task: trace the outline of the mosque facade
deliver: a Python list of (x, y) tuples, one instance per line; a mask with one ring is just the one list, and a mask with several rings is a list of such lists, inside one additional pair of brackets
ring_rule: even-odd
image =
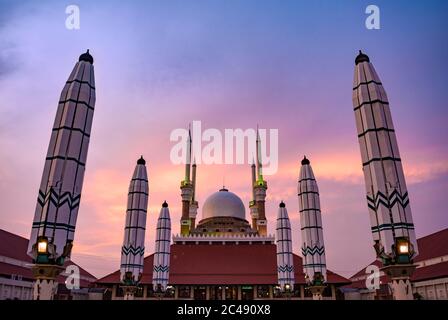
[[(138, 161), (129, 187), (125, 226), (120, 269), (96, 281), (94, 285), (105, 289), (105, 299), (191, 299), (224, 300), (281, 299), (342, 299), (341, 287), (352, 282), (327, 268), (319, 190), (309, 159), (302, 159), (297, 189), (300, 212), (303, 258), (293, 252), (291, 224), (285, 203), (279, 202), (275, 235), (269, 235), (265, 204), (269, 185), (263, 174), (260, 137), (257, 131), (256, 146), (256, 161), (251, 166), (251, 199), (246, 208), (240, 197), (224, 187), (209, 196), (204, 202), (198, 218), (199, 204), (196, 196), (197, 166), (191, 158), (191, 134), (187, 143), (187, 153), (184, 176), (180, 182), (181, 208), (180, 233), (173, 236), (168, 202), (163, 202), (157, 222), (155, 252), (145, 257), (144, 243), (149, 192), (145, 161), (142, 156)], [(27, 253), (33, 263), (32, 270), (35, 280), (32, 291), (33, 299), (53, 300), (58, 288), (57, 279), (71, 255), (82, 189), (94, 109), (96, 100), (93, 59), (88, 51), (81, 55), (67, 81), (61, 94), (44, 167)], [(404, 175), (386, 92), (368, 56), (360, 52), (355, 61), (355, 73), (353, 91), (353, 103), (365, 181), (367, 203), (375, 252), (382, 265), (381, 271), (388, 277), (393, 299), (413, 300), (411, 283), (419, 253)]]
[[(304, 224), (301, 230), (310, 238), (304, 243), (306, 254), (306, 262), (292, 251), (291, 226), (285, 203), (279, 203), (275, 235), (267, 234), (267, 221), (265, 211), (265, 202), (268, 185), (263, 175), (260, 146), (260, 140), (257, 134), (256, 144), (257, 162), (251, 165), (251, 184), (252, 198), (248, 205), (249, 219), (243, 202), (239, 196), (224, 187), (208, 196), (202, 207), (200, 220), (196, 221), (199, 207), (196, 197), (197, 167), (195, 163), (191, 164), (191, 138), (187, 147), (188, 152), (185, 175), (180, 184), (182, 207), (182, 215), (180, 221), (180, 233), (171, 237), (171, 223), (168, 203), (163, 203), (156, 229), (155, 252), (144, 259), (143, 269), (139, 264), (135, 270), (142, 270), (133, 280), (139, 279), (132, 290), (133, 296), (129, 296), (129, 286), (118, 271), (98, 280), (96, 284), (105, 289), (105, 299), (162, 299), (227, 300), (282, 299), (337, 299), (343, 296), (339, 290), (341, 286), (348, 284), (349, 280), (326, 269), (320, 209), (320, 205), (315, 202), (317, 186), (308, 158), (302, 161), (302, 174), (298, 184), (299, 198)], [(131, 213), (127, 212), (126, 222), (132, 220)]]

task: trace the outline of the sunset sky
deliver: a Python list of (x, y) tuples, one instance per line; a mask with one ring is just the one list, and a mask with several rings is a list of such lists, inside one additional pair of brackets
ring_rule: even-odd
[[(201, 121), (203, 129), (254, 128), (279, 129), (279, 171), (268, 177), (267, 213), (269, 232), (274, 234), (278, 203), (285, 200), (293, 228), (294, 253), (300, 253), (300, 232), (297, 192), (297, 183), (301, 160), (305, 153), (311, 161), (320, 189), (328, 269), (349, 277), (374, 259), (360, 157), (351, 98), (355, 56), (360, 48), (368, 54), (379, 75), (388, 94), (407, 181), (417, 236), (423, 236), (447, 227), (446, 194), (448, 190), (448, 92), (446, 85), (448, 46), (446, 39), (448, 2), (373, 1), (381, 11), (381, 30), (366, 30), (364, 10), (372, 1), (254, 1), (250, 0), (130, 1), (0, 1), (0, 228), (29, 238), (43, 166), (60, 92), (80, 54), (89, 48), (94, 60), (97, 99), (72, 259), (99, 278), (119, 268), (128, 185), (137, 159), (143, 155), (147, 161), (150, 190), (146, 237), (146, 254), (153, 252), (156, 220), (163, 200), (169, 203), (174, 233), (179, 233), (180, 187), (184, 167), (170, 163), (170, 132), (195, 120)], [(250, 167), (246, 165), (200, 165), (198, 171), (199, 219), (201, 207), (208, 195), (222, 187), (223, 179), (227, 188), (241, 197), (246, 205), (250, 199)], [(65, 8), (72, 4), (80, 5), (80, 30), (65, 29)]]

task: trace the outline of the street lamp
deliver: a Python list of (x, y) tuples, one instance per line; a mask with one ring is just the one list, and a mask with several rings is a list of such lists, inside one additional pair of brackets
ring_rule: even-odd
[(397, 262), (402, 264), (403, 263), (410, 263), (411, 261), (411, 257), (413, 253), (412, 246), (410, 243), (409, 239), (405, 237), (401, 237), (396, 239), (395, 246), (395, 253), (397, 258)]
[(37, 250), (38, 254), (47, 254), (48, 252), (48, 240), (45, 238), (43, 237), (39, 239), (37, 245)]
[(398, 245), (398, 248), (399, 254), (408, 254), (409, 252), (409, 244), (404, 242)]

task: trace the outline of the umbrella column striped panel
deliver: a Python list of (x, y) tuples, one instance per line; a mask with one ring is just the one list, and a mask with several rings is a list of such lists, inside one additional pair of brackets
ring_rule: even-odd
[(385, 267), (390, 266), (387, 270), (382, 270), (392, 278), (393, 286), (393, 294), (395, 299), (413, 299), (409, 278), (415, 268), (413, 264), (413, 258), (418, 254), (418, 250), (408, 192), (406, 184), (394, 126), (392, 120), (388, 98), (381, 81), (368, 56), (360, 51), (355, 60), (355, 67), (352, 99), (356, 122), (357, 132), (361, 155), (366, 191), (366, 197), (375, 251)]
[(157, 224), (155, 245), (155, 249), (153, 269), (153, 283), (154, 291), (160, 293), (165, 292), (169, 281), (170, 255), (171, 233), (171, 224), (170, 215), (168, 207), (168, 203), (164, 202), (161, 209)]
[(283, 292), (289, 292), (293, 291), (295, 279), (294, 278), (294, 270), (292, 246), (291, 226), (287, 210), (285, 205), (282, 201), (279, 206), (276, 228), (277, 254), (277, 264), (278, 282), (280, 287)]
[(298, 191), (300, 218), (302, 241), (302, 254), (304, 259), (303, 266), (306, 279), (308, 284), (315, 285), (322, 285), (326, 280), (326, 264), (322, 222), (319, 193), (318, 186), (309, 160), (305, 156), (301, 163), (300, 175), (298, 185)]
[(80, 203), (94, 111), (96, 101), (93, 58), (87, 50), (75, 65), (61, 93), (51, 135), (38, 195), (27, 254), (33, 259), (34, 265), (32, 269), (35, 278), (33, 295), (33, 299), (44, 300), (53, 300), (57, 285), (56, 278), (63, 269), (64, 262), (70, 258), (73, 244), (78, 213)]
[(125, 297), (132, 299), (135, 288), (139, 283), (143, 272), (143, 268), (145, 245), (145, 236), (149, 189), (148, 184), (148, 180), (145, 160), (141, 157), (137, 162), (129, 187), (123, 244), (121, 254), (121, 262), (120, 273), (122, 284), (130, 290), (125, 290)]

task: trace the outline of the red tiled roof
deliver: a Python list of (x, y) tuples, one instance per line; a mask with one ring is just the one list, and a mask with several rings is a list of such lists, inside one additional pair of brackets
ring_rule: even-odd
[[(210, 245), (172, 244), (171, 249), (170, 284), (176, 285), (187, 284), (277, 284), (277, 277), (276, 246), (272, 244)], [(153, 254), (144, 258), (144, 271), (141, 283), (148, 284), (152, 283)], [(296, 283), (305, 283), (304, 275), (302, 271), (302, 258), (294, 254), (294, 262)], [(349, 280), (328, 270), (328, 282), (341, 285), (350, 283)], [(96, 281), (103, 284), (120, 283), (119, 270)]]
[[(29, 240), (25, 238), (1, 229), (0, 230), (0, 255), (27, 263), (32, 264), (32, 259), (27, 254), (27, 249)], [(5, 263), (0, 263), (0, 274), (9, 275), (13, 274), (20, 275), (25, 278), (33, 278), (29, 268), (14, 265)], [(70, 265), (75, 265), (79, 267), (81, 275), (82, 276), (94, 279), (97, 278), (72, 261), (68, 261), (64, 264), (64, 268)], [(58, 281), (63, 283), (65, 281), (65, 277), (59, 276)], [(81, 285), (89, 283), (81, 279)]]
[[(418, 263), (422, 261), (448, 255), (448, 228), (418, 239), (417, 238), (417, 243), (419, 251), (419, 255), (413, 261)], [(411, 281), (420, 281), (444, 277), (448, 277), (448, 261), (417, 268), (411, 277)], [(365, 280), (356, 281), (355, 278), (363, 276), (366, 276), (366, 266), (350, 278), (354, 282), (348, 287), (359, 288), (365, 288)], [(369, 265), (375, 265), (382, 268), (382, 262), (376, 260)], [(388, 276), (382, 276), (380, 280), (384, 282), (388, 282)]]
[(435, 233), (428, 235), (417, 240), (419, 251), (419, 255), (413, 261), (418, 262), (426, 260), (437, 257), (448, 255), (448, 227)]
[(25, 279), (31, 280), (33, 279), (33, 275), (31, 269), (26, 267), (18, 266), (2, 262), (0, 262), (0, 274), (3, 275), (20, 275)]
[(423, 267), (417, 268), (413, 274), (411, 278), (411, 281), (418, 281), (427, 280), (445, 277), (448, 277), (448, 261), (443, 262)]

